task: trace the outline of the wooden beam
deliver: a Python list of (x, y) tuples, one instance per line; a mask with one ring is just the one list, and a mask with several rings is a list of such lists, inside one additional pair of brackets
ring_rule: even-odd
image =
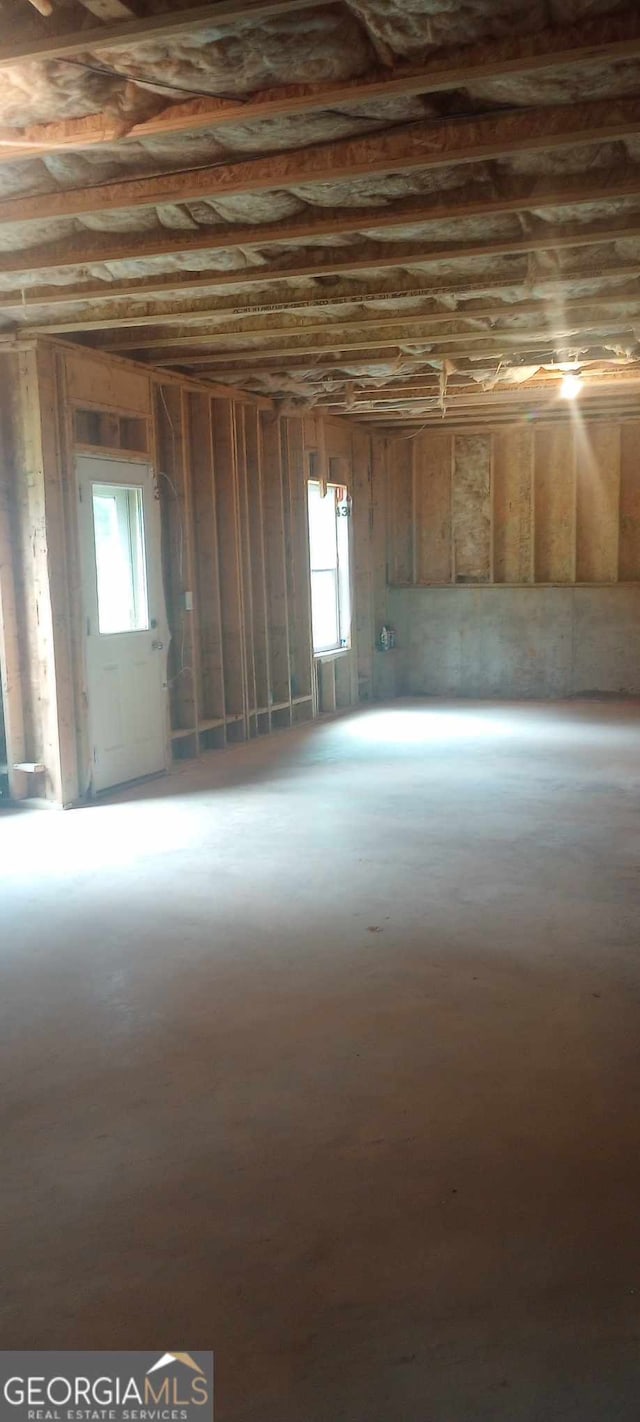
[[(192, 253), (261, 249), (269, 244), (303, 246), (306, 240), (437, 222), (454, 222), (462, 218), (497, 216), (557, 205), (577, 207), (587, 204), (636, 197), (640, 192), (640, 164), (614, 172), (512, 181), (500, 194), (480, 195), (474, 189), (403, 202), (376, 209), (339, 209), (283, 222), (200, 230), (196, 233), (138, 233), (134, 238), (94, 237), (81, 247), (67, 241), (1, 254), (0, 275), (44, 273), (97, 264), (167, 257)], [(339, 248), (286, 264), (229, 270), (207, 277), (208, 288), (306, 276), (311, 277), (412, 262), (547, 248), (554, 235), (555, 246), (572, 246), (638, 235), (640, 220), (633, 216), (596, 224), (541, 228), (532, 234), (505, 239), (470, 242), (402, 243), (392, 248), (387, 244), (368, 242), (347, 257)], [(102, 283), (106, 295), (111, 288)]]
[[(314, 400), (314, 408), (353, 413), (383, 405), (405, 405), (413, 401), (420, 403), (440, 395), (439, 382), (435, 372), (431, 380), (416, 381), (412, 384), (390, 384), (373, 389), (358, 389), (354, 395), (345, 393), (341, 398), (337, 391), (327, 397)], [(558, 370), (555, 374), (538, 375), (523, 384), (509, 384), (504, 381), (490, 391), (485, 391), (480, 382), (449, 383), (447, 387), (446, 402), (479, 399), (484, 403), (486, 396), (496, 394), (520, 396), (534, 400), (551, 391), (558, 393), (558, 384), (562, 372)], [(616, 398), (640, 391), (640, 368), (635, 375), (626, 378), (612, 377), (594, 378), (583, 370), (584, 385), (582, 394), (588, 398), (595, 392)]]
[[(201, 321), (223, 320), (243, 316), (299, 314), (331, 308), (329, 319), (332, 326), (337, 324), (334, 313), (336, 307), (357, 305), (374, 300), (383, 303), (409, 299), (435, 300), (450, 297), (460, 300), (478, 299), (477, 292), (503, 292), (507, 286), (510, 290), (534, 288), (540, 300), (544, 300), (543, 291), (563, 293), (573, 284), (593, 280), (608, 280), (614, 276), (640, 277), (640, 262), (622, 262), (607, 266), (603, 273), (565, 270), (561, 276), (536, 280), (525, 270), (517, 277), (509, 272), (493, 280), (483, 280), (481, 275), (471, 284), (457, 286), (451, 278), (428, 286), (420, 285), (418, 278), (413, 277), (413, 285), (400, 287), (395, 284), (386, 288), (357, 285), (346, 292), (329, 296), (314, 295), (275, 302), (241, 303), (237, 297), (201, 309), (185, 307), (162, 309), (136, 314), (130, 311), (121, 315), (119, 308), (111, 315), (87, 315), (73, 320), (21, 324), (21, 329), (37, 334), (73, 334), (87, 331), (114, 330), (180, 323), (197, 325)], [(615, 288), (610, 294), (615, 298)]]
[[(9, 421), (9, 410), (0, 411), (0, 434), (2, 458), (0, 462), (0, 713), (4, 713), (5, 744), (10, 794), (17, 800), (27, 793), (22, 776), (15, 773), (15, 763), (24, 760), (26, 749), (25, 723), (22, 678), (23, 660), (21, 642), (19, 589), (16, 576), (19, 552), (14, 503), (14, 461), (8, 439), (5, 444), (5, 415)], [(0, 364), (3, 368), (3, 404), (10, 405), (13, 392), (11, 388), (12, 374), (7, 360), (1, 359)]]
[[(322, 110), (458, 89), (491, 79), (534, 74), (632, 59), (640, 55), (640, 18), (635, 13), (599, 19), (578, 27), (554, 28), (533, 36), (502, 39), (494, 43), (459, 47), (453, 64), (449, 54), (444, 60), (438, 57), (420, 66), (402, 66), (397, 70), (326, 84), (287, 85), (265, 94), (234, 101), (201, 97), (173, 105), (134, 126), (124, 135), (114, 119), (104, 114), (92, 114), (79, 119), (36, 125), (24, 130), (0, 130), (0, 162), (9, 163), (71, 149), (85, 149), (101, 144), (196, 132), (238, 123), (239, 111), (243, 123), (310, 113)], [(135, 12), (121, 0), (81, 0), (86, 7), (103, 20), (133, 16)]]
[(321, 351), (315, 346), (300, 350), (288, 350), (283, 353), (271, 353), (271, 361), (265, 361), (263, 352), (255, 354), (262, 358), (259, 364), (245, 363), (252, 353), (242, 352), (244, 366), (232, 365), (228, 356), (213, 356), (209, 353), (166, 354), (155, 358), (153, 364), (158, 367), (168, 366), (175, 371), (198, 367), (219, 381), (222, 373), (230, 382), (241, 385), (264, 373), (286, 378), (297, 370), (322, 380), (323, 375), (348, 366), (350, 374), (359, 368), (396, 360), (404, 367), (445, 361), (475, 360), (495, 364), (508, 358), (521, 364), (534, 364), (541, 361), (545, 352), (549, 360), (569, 357), (579, 347), (582, 359), (588, 351), (598, 351), (598, 359), (607, 359), (607, 354), (626, 332), (626, 328), (605, 332), (577, 326), (567, 333), (529, 330), (521, 332), (527, 344), (522, 348), (500, 344), (500, 333), (485, 332), (473, 340), (467, 332), (468, 346), (444, 349), (445, 341), (460, 341), (464, 337), (442, 338), (438, 344), (423, 352), (416, 354), (404, 352), (397, 341), (382, 341), (373, 349), (367, 342)]
[(231, 25), (253, 19), (258, 21), (313, 8), (318, 0), (217, 0), (217, 2), (189, 9), (160, 13), (142, 19), (130, 20), (86, 30), (78, 29), (76, 25), (66, 33), (49, 34), (38, 39), (30, 39), (0, 46), (0, 69), (35, 61), (49, 61), (80, 54), (95, 53), (151, 40), (160, 41), (219, 25)]
[[(559, 396), (557, 390), (554, 398), (540, 402), (540, 412), (543, 418), (548, 413), (556, 411), (566, 417), (575, 419), (580, 415), (589, 420), (596, 410), (607, 410), (616, 414), (619, 410), (635, 409), (637, 419), (637, 399), (631, 391), (626, 401), (621, 399), (613, 403), (605, 394), (577, 408)], [(445, 409), (445, 418), (478, 418), (478, 409), (485, 408), (488, 418), (514, 412), (531, 417), (536, 415), (537, 410), (526, 404), (520, 405), (515, 392), (513, 400), (505, 399), (500, 406), (496, 404), (483, 406), (481, 401), (477, 401), (477, 408), (473, 406)], [(394, 410), (365, 412), (361, 417), (383, 421), (391, 419), (403, 419), (408, 423), (420, 423), (424, 420), (433, 418), (436, 423), (442, 425), (443, 411), (434, 407), (431, 411), (419, 410)]]
[[(395, 421), (388, 415), (364, 415), (357, 423), (382, 438), (388, 439), (388, 444), (393, 445), (395, 439), (411, 438), (404, 431), (409, 431), (417, 425), (418, 429), (443, 429), (451, 436), (463, 431), (467, 434), (490, 434), (494, 429), (518, 425), (530, 420), (530, 413), (514, 410), (504, 415), (488, 415), (483, 419), (477, 415), (452, 415), (452, 419), (399, 419)], [(571, 416), (565, 412), (546, 410), (540, 418), (546, 425), (564, 424)], [(606, 410), (594, 410), (589, 419), (594, 422), (607, 421), (610, 417)], [(619, 411), (615, 418), (625, 422), (629, 419), (637, 419), (632, 410)]]
[[(268, 265), (243, 271), (214, 272), (193, 276), (181, 272), (178, 276), (109, 283), (92, 283), (79, 287), (48, 287), (29, 292), (0, 293), (0, 311), (28, 311), (34, 308), (63, 306), (80, 302), (99, 301), (101, 305), (120, 300), (142, 302), (154, 297), (223, 291), (228, 286), (254, 287), (304, 277), (312, 281), (325, 275), (348, 276), (369, 270), (391, 270), (417, 264), (427, 267), (444, 259), (461, 261), (478, 256), (524, 255), (530, 252), (577, 249), (640, 236), (640, 218), (621, 221), (559, 227), (548, 224), (543, 232), (505, 240), (473, 241), (466, 244), (403, 244), (400, 248), (387, 243), (371, 252), (371, 244), (365, 244), (369, 255), (328, 261), (322, 257), (296, 266)], [(260, 306), (258, 301), (241, 306), (236, 296), (220, 302), (216, 309), (238, 312)], [(635, 270), (635, 263), (606, 266), (606, 276), (624, 273), (631, 275)], [(319, 294), (305, 300), (318, 304), (351, 299), (348, 294), (323, 298)], [(282, 302), (283, 308), (293, 309), (294, 303)], [(363, 285), (355, 288), (359, 295), (366, 291)]]
[[(446, 412), (478, 406), (485, 409), (512, 405), (516, 403), (523, 408), (538, 405), (547, 401), (555, 402), (561, 399), (560, 388), (560, 371), (552, 385), (539, 386), (529, 390), (525, 387), (503, 387), (498, 391), (484, 391), (479, 384), (475, 393), (470, 391), (447, 394), (445, 401)], [(599, 387), (593, 390), (586, 386), (581, 393), (579, 409), (585, 409), (591, 402), (606, 401), (613, 410), (619, 402), (627, 402), (632, 398), (637, 401), (638, 385), (637, 380), (622, 391), (609, 391)], [(430, 402), (432, 411), (436, 414), (441, 408), (437, 391), (421, 396), (415, 395), (413, 402), (392, 400), (390, 396), (377, 402), (357, 404), (353, 408), (353, 413), (376, 412), (376, 406), (392, 405), (399, 409), (410, 409), (410, 405), (425, 406)], [(345, 407), (333, 406), (334, 412)]]
[[(547, 348), (554, 359), (553, 336), (548, 332), (536, 342), (529, 332), (527, 348), (506, 351), (495, 342), (486, 345), (487, 335), (480, 337), (468, 350), (460, 349), (440, 353), (432, 349), (422, 353), (399, 352), (397, 356), (390, 356), (388, 348), (383, 347), (376, 351), (368, 347), (364, 354), (334, 351), (319, 353), (315, 362), (291, 352), (286, 361), (262, 359), (258, 364), (229, 365), (222, 371), (216, 367), (217, 358), (204, 354), (167, 355), (155, 358), (151, 369), (171, 368), (183, 375), (185, 370), (196, 367), (205, 372), (207, 380), (224, 378), (225, 387), (233, 381), (236, 388), (246, 388), (246, 382), (265, 375), (285, 378), (298, 372), (321, 383), (325, 379), (351, 381), (369, 373), (371, 366), (397, 364), (405, 375), (412, 366), (437, 368), (437, 363), (446, 357), (455, 364), (455, 374), (466, 369), (459, 363), (471, 359), (489, 363), (503, 361), (506, 355), (519, 365), (535, 364), (541, 360), (539, 347)], [(581, 340), (581, 360), (607, 361), (612, 359), (610, 342), (612, 331), (586, 344)], [(199, 374), (192, 378), (198, 380), (205, 377)], [(566, 352), (570, 346), (566, 344), (561, 349)]]
[[(397, 269), (416, 264), (427, 267), (444, 259), (462, 261), (476, 256), (523, 255), (530, 252), (572, 249), (640, 236), (640, 218), (582, 226), (568, 225), (561, 227), (546, 225), (543, 232), (505, 240), (473, 241), (466, 244), (449, 243), (445, 246), (421, 243), (397, 247), (388, 243), (370, 250), (373, 244), (363, 244), (369, 250), (367, 255), (327, 262), (321, 258), (294, 266), (268, 265), (243, 271), (211, 272), (194, 276), (181, 272), (176, 276), (108, 283), (102, 282), (88, 283), (80, 287), (47, 287), (25, 292), (0, 293), (0, 311), (20, 311), (96, 301), (102, 305), (119, 300), (142, 302), (154, 297), (223, 291), (228, 286), (254, 287), (306, 276), (311, 281), (326, 275), (348, 276), (359, 271)], [(227, 309), (234, 313), (259, 307), (259, 301), (242, 306), (238, 296), (219, 302), (215, 309)], [(352, 299), (349, 293), (323, 298), (319, 293), (303, 299), (314, 305)], [(631, 276), (636, 268), (634, 263), (607, 264), (606, 276), (624, 273)], [(280, 302), (283, 308), (294, 309), (295, 302)], [(366, 287), (357, 286), (358, 295), (364, 295)], [(275, 309), (279, 303), (273, 302), (269, 309)]]
[[(499, 336), (527, 334), (526, 330), (497, 330), (494, 323), (526, 316), (546, 316), (547, 304), (542, 298), (514, 303), (491, 303), (464, 309), (395, 313), (389, 317), (377, 315), (352, 317), (342, 320), (332, 317), (320, 323), (278, 328), (266, 321), (265, 325), (175, 335), (135, 336), (126, 341), (108, 341), (100, 349), (121, 352), (173, 348), (177, 350), (217, 342), (289, 340), (294, 344), (284, 346), (284, 352), (299, 353), (298, 340), (305, 337), (332, 335), (337, 330), (364, 332), (371, 329), (373, 343), (378, 345), (377, 331), (396, 327), (400, 328), (394, 342), (401, 343), (413, 340), (428, 341), (431, 337), (430, 329), (407, 336), (407, 328), (417, 326), (431, 327), (477, 321), (491, 321), (491, 332)], [(629, 291), (616, 289), (613, 293), (549, 302), (553, 317), (563, 322), (573, 313), (622, 306), (629, 320), (640, 319), (640, 313), (629, 313), (629, 306), (640, 302), (640, 289)], [(213, 354), (228, 360), (230, 354), (238, 358), (236, 344), (229, 351), (224, 345)], [(257, 350), (253, 344), (243, 355), (274, 354), (268, 345)], [(472, 337), (475, 332), (467, 330), (462, 333), (446, 333), (442, 339)], [(309, 349), (322, 350), (321, 345)]]
[(336, 182), (390, 172), (399, 173), (480, 162), (521, 152), (554, 151), (578, 144), (582, 146), (626, 138), (640, 132), (640, 99), (607, 99), (573, 105), (558, 105), (539, 110), (512, 111), (482, 116), (469, 120), (450, 120), (402, 125), (389, 132), (338, 141), (304, 149), (149, 177), (136, 177), (85, 188), (14, 198), (0, 203), (0, 225), (67, 219), (90, 214), (122, 211), (290, 188), (303, 184)]

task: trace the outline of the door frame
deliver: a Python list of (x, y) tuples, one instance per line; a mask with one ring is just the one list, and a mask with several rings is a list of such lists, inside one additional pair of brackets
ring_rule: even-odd
[[(86, 757), (83, 779), (85, 798), (110, 793), (110, 788), (96, 791), (93, 782), (93, 730), (87, 635), (86, 630), (87, 609), (85, 600), (88, 574), (94, 571), (87, 568), (87, 543), (89, 527), (93, 531), (92, 511), (84, 505), (82, 461), (90, 461), (125, 466), (129, 469), (141, 468), (148, 474), (154, 490), (153, 499), (157, 514), (152, 518), (154, 540), (156, 544), (157, 611), (158, 633), (165, 643), (164, 701), (163, 710), (164, 732), (163, 739), (164, 765), (149, 776), (142, 775), (139, 779), (153, 778), (154, 774), (167, 774), (172, 764), (170, 729), (170, 712), (168, 674), (168, 654), (170, 638), (164, 586), (162, 554), (162, 521), (154, 463), (150, 452), (124, 451), (76, 446), (73, 453), (73, 476), (77, 494), (77, 521), (79, 588), (79, 622), (82, 657), (83, 702), (84, 710), (83, 741)], [(149, 543), (145, 502), (145, 537), (148, 549)], [(137, 783), (133, 780), (122, 785)]]

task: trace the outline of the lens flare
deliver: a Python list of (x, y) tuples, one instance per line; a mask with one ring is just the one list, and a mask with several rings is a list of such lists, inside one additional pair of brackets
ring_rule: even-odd
[(572, 400), (577, 398), (583, 386), (583, 382), (579, 375), (572, 373), (567, 373), (563, 378), (560, 390), (561, 397), (568, 400)]

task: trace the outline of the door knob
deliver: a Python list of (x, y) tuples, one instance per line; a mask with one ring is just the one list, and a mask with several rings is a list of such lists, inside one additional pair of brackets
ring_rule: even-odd
[(164, 643), (160, 640), (153, 640), (151, 645), (153, 650), (162, 650)]

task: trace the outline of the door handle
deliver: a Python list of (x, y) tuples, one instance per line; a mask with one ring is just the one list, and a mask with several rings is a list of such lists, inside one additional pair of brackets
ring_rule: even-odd
[(157, 651), (162, 650), (164, 645), (161, 640), (153, 640), (151, 645), (152, 649)]

